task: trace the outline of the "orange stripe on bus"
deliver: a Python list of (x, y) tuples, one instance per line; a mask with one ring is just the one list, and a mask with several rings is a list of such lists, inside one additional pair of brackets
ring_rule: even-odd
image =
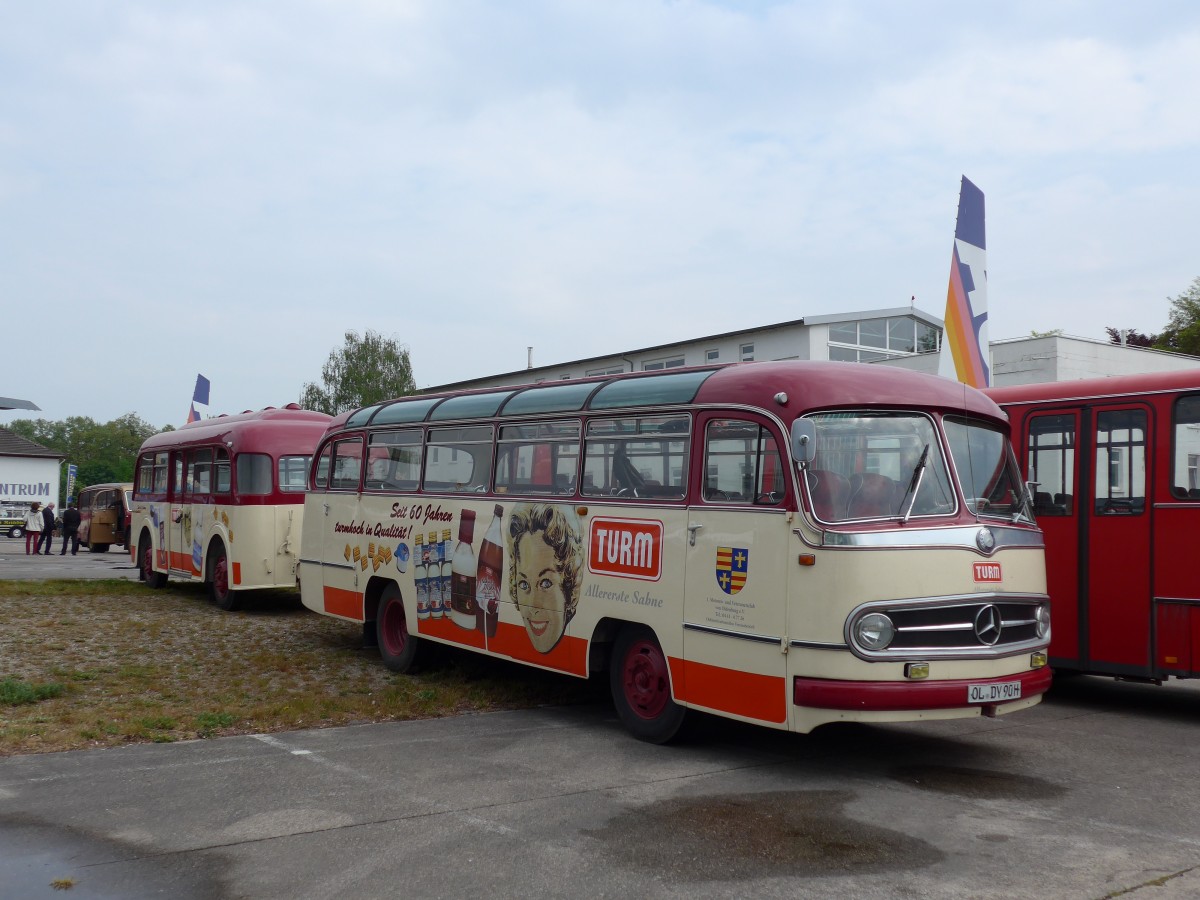
[(362, 596), (356, 591), (333, 587), (326, 585), (323, 590), (324, 605), (326, 613), (360, 621), (364, 620)]
[(170, 568), (174, 570), (192, 573), (194, 575), (200, 574), (193, 568), (193, 559), (191, 555), (174, 551), (170, 551)]
[(498, 623), (496, 635), (488, 640), (488, 650), (519, 661), (552, 668), (563, 672), (585, 677), (587, 673), (586, 663), (588, 643), (585, 639), (564, 635), (550, 652), (542, 653), (535, 649), (524, 626), (510, 623)]
[(416, 625), (417, 634), (438, 638), (482, 650), (485, 646), (485, 638), (483, 632), (477, 629), (468, 629), (458, 626), (450, 617), (418, 619)]
[(239, 585), (242, 583), (240, 566), (240, 562), (232, 562), (232, 577), (234, 585)]
[(669, 660), (676, 699), (692, 704), (749, 718), (776, 723), (785, 723), (787, 714), (787, 691), (785, 678), (745, 672), (672, 657)]

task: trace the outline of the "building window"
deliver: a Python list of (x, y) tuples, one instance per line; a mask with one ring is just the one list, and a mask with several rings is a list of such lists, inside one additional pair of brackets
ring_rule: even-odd
[(670, 358), (650, 361), (643, 363), (643, 370), (647, 371), (667, 369), (671, 368), (684, 366), (684, 357), (674, 357)]
[(706, 362), (711, 363), (719, 361), (719, 349), (710, 349), (706, 351)]
[(744, 343), (740, 345), (740, 358), (742, 362), (753, 361), (755, 352), (754, 343), (750, 342), (751, 343)]
[(613, 374), (622, 374), (625, 370), (624, 365), (615, 365), (587, 370), (586, 369), (585, 376), (599, 376)]
[(830, 360), (868, 362), (896, 356), (904, 356), (937, 351), (939, 344), (939, 330), (910, 316), (901, 316), (840, 323), (830, 326), (828, 347)]

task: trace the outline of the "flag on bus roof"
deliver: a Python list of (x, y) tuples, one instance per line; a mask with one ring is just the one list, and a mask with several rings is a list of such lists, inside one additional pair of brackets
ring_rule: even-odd
[(193, 403), (190, 408), (186, 423), (188, 424), (199, 421), (200, 418), (197, 412)]
[(943, 338), (939, 362), (939, 374), (979, 388), (991, 386), (988, 331), (986, 251), (984, 194), (963, 175), (961, 184), (945, 316)]
[(192, 402), (204, 405), (209, 405), (210, 381), (202, 375), (198, 374)]

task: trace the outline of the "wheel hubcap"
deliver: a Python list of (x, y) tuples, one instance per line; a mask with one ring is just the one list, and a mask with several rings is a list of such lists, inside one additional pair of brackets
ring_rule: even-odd
[(640, 641), (631, 647), (626, 656), (624, 674), (625, 696), (631, 708), (642, 718), (653, 719), (662, 713), (669, 699), (669, 681), (665, 657), (657, 646), (647, 641)]
[(216, 593), (223, 598), (228, 592), (228, 566), (226, 558), (222, 556), (216, 562), (214, 569), (214, 585)]
[(403, 651), (408, 639), (408, 635), (404, 613), (401, 604), (397, 602), (386, 604), (382, 614), (382, 636), (385, 647), (390, 655), (398, 655)]

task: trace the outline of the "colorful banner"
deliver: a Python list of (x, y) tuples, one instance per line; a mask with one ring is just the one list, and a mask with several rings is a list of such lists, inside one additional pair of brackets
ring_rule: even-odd
[(986, 251), (984, 194), (964, 176), (962, 178), (947, 298), (942, 345), (939, 362), (939, 374), (979, 388), (988, 387), (991, 383), (988, 329)]
[(73, 496), (75, 482), (77, 474), (77, 467), (74, 463), (67, 466), (67, 472), (66, 491), (65, 495), (68, 500)]

